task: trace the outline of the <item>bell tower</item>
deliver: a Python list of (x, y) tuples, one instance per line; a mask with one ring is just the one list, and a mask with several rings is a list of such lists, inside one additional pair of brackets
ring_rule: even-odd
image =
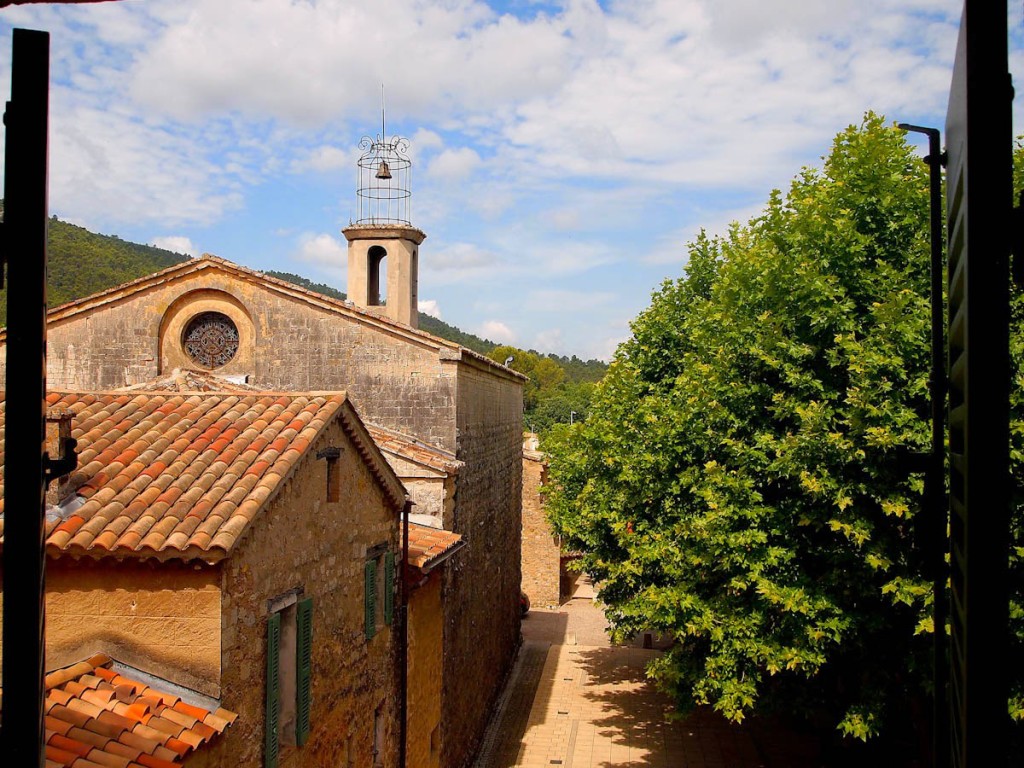
[(419, 246), (426, 237), (425, 233), (411, 225), (411, 162), (408, 156), (409, 140), (397, 136), (387, 137), (382, 110), (382, 132), (374, 139), (364, 136), (359, 145), (362, 153), (358, 161), (358, 182), (357, 191), (358, 213), (356, 220), (342, 231), (348, 242), (348, 299), (358, 306), (414, 328), (418, 327), (418, 276)]

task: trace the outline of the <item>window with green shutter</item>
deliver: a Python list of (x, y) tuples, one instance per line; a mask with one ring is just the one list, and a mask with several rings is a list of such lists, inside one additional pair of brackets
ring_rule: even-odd
[(268, 616), (267, 629), (266, 678), (265, 735), (265, 755), (264, 764), (265, 768), (277, 768), (279, 751), (278, 727), (279, 723), (279, 668), (280, 636), (280, 615), (275, 613)]
[(368, 640), (373, 638), (376, 632), (376, 560), (369, 560), (365, 563), (364, 570), (364, 613), (365, 633)]
[(394, 607), (395, 558), (394, 553), (389, 551), (385, 554), (384, 561), (384, 623), (389, 626), (392, 624)]
[(296, 721), (295, 730), (296, 744), (301, 747), (307, 742), (310, 730), (312, 638), (312, 615), (313, 601), (311, 597), (298, 602), (297, 607), (296, 698)]

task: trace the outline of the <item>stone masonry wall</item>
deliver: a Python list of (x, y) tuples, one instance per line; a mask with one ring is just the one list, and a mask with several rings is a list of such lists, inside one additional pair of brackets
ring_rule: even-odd
[(458, 476), (454, 530), (462, 535), (468, 546), (447, 564), (445, 575), (445, 658), (443, 691), (442, 766), (462, 767), (473, 757), (503, 680), (514, 657), (520, 634), (519, 616), (521, 488), (522, 389), (467, 362), (459, 369), (459, 443), (457, 457), (466, 463)]
[(122, 662), (214, 697), (220, 696), (220, 597), (219, 580), (215, 568), (192, 566), (174, 562), (162, 563), (107, 560), (77, 562), (69, 558), (49, 559), (46, 565), (46, 667), (51, 670), (79, 662), (100, 651)]
[(544, 501), (540, 491), (546, 479), (546, 464), (541, 454), (530, 456), (524, 453), (522, 463), (523, 475), (522, 550), (522, 588), (534, 607), (557, 607), (560, 602), (560, 547), (557, 538), (553, 535), (545, 514)]
[[(310, 737), (305, 747), (283, 747), (280, 765), (289, 768), (335, 768), (346, 765), (350, 750), (354, 766), (373, 766), (374, 711), (380, 707), (386, 726), (384, 742), (384, 766), (395, 766), (398, 746), (397, 658), (391, 630), (385, 626), (368, 642), (364, 628), (364, 566), (367, 549), (382, 543), (398, 554), (398, 513), (388, 508), (382, 492), (337, 422), (329, 426), (262, 518), (257, 519), (235, 553), (223, 566), (223, 706), (239, 713), (239, 718), (209, 759), (210, 766), (262, 766), (264, 732), (266, 627), (270, 601), (294, 589), (313, 600), (312, 704)], [(330, 445), (343, 447), (338, 466), (342, 499), (336, 503), (326, 502), (326, 461), (313, 459), (317, 451)]]
[(385, 458), (402, 482), (414, 503), (413, 513), (418, 514), (430, 515), (442, 520), (446, 503), (454, 485), (445, 474), (390, 453), (385, 453)]

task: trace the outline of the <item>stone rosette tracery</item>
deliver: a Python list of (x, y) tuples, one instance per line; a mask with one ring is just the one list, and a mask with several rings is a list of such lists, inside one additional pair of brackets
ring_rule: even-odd
[(191, 360), (204, 367), (210, 369), (221, 367), (231, 361), (239, 350), (239, 334), (235, 323), (227, 316), (219, 312), (203, 312), (190, 320), (184, 331), (182, 341), (184, 350)]

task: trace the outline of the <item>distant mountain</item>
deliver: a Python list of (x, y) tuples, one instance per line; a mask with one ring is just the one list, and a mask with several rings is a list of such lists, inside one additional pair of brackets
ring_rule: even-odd
[[(115, 236), (97, 234), (51, 216), (48, 229), (48, 306), (54, 307), (153, 273), (188, 260), (188, 255), (123, 240)], [(419, 313), (419, 325), (422, 330), (484, 354), (497, 347), (495, 343), (465, 332), (431, 316)], [(345, 293), (323, 283), (316, 283), (302, 276), (287, 272), (267, 271), (267, 275), (284, 280), (329, 297), (345, 300)], [(7, 285), (0, 293), (0, 326), (6, 326), (7, 308)], [(0, 216), (3, 210), (0, 200)], [(8, 258), (18, 258), (13, 254)]]

